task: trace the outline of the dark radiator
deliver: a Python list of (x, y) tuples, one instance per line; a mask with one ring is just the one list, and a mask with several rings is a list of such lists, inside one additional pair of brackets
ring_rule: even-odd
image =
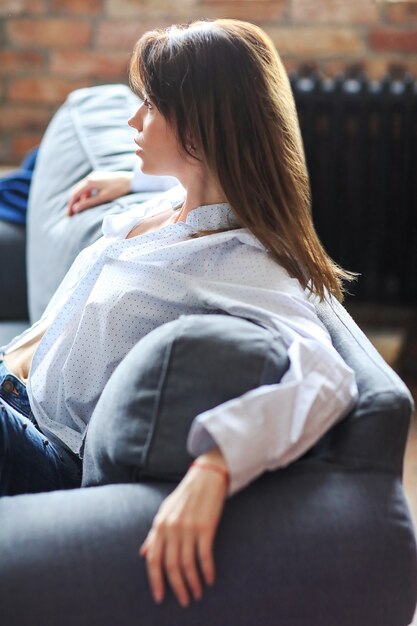
[(315, 76), (292, 75), (291, 81), (298, 111), (311, 181), (314, 219), (317, 231), (329, 254), (344, 268), (361, 273), (357, 283), (349, 286), (355, 301), (369, 301), (387, 304), (417, 304), (417, 82), (410, 78), (386, 78), (378, 82), (371, 81), (362, 76), (354, 78), (342, 77), (329, 81)]

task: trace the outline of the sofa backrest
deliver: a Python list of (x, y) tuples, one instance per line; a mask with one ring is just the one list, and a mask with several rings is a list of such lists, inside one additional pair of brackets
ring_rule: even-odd
[(126, 203), (148, 199), (149, 194), (134, 194), (124, 197), (118, 202), (107, 203), (68, 218), (66, 214), (66, 207), (72, 187), (93, 170), (132, 170), (135, 158), (132, 128), (127, 125), (127, 121), (138, 104), (138, 98), (124, 85), (107, 85), (74, 91), (52, 119), (40, 146), (30, 192), (27, 228), (27, 262), (29, 313), (31, 322), (38, 320), (56, 289), (77, 255), (82, 249), (91, 244), (100, 236), (103, 217), (110, 209), (112, 213), (123, 212)]
[(356, 463), (361, 467), (365, 464), (375, 469), (386, 470), (401, 474), (407, 437), (413, 405), (411, 394), (403, 382), (381, 356), (340, 303), (332, 300), (332, 304), (316, 302), (316, 309), (319, 317), (329, 331), (334, 345), (349, 366), (355, 371), (359, 392), (359, 400), (356, 407), (349, 416), (331, 429), (307, 455), (332, 462), (343, 463), (344, 459), (352, 468)]

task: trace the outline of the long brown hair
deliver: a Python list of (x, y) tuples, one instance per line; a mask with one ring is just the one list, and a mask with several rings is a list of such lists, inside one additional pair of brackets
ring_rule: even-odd
[(295, 105), (286, 71), (270, 38), (258, 26), (237, 20), (220, 19), (212, 21), (199, 21), (186, 25), (147, 32), (136, 44), (130, 66), (131, 87), (140, 95), (145, 94), (159, 110), (176, 127), (179, 141), (185, 151), (191, 156), (190, 143), (198, 147), (198, 152), (218, 181), (242, 226), (250, 230), (265, 247), (273, 258), (306, 288), (323, 300), (328, 292), (342, 300), (342, 280), (351, 280), (354, 275), (343, 270), (328, 257), (319, 240), (312, 223), (310, 189), (303, 147)]

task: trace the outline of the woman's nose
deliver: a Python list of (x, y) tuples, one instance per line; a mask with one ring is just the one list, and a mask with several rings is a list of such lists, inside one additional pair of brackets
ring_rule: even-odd
[(132, 117), (128, 119), (128, 125), (133, 128), (137, 128), (136, 127), (135, 121), (136, 115), (133, 115)]
[(142, 126), (142, 120), (141, 111), (142, 105), (140, 106), (136, 112), (128, 121), (128, 125), (136, 129), (137, 130), (141, 130)]

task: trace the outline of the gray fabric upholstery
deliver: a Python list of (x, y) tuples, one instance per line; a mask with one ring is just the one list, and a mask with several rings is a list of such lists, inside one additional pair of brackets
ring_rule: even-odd
[[(408, 391), (373, 348), (341, 306), (317, 305), (318, 313), (329, 330), (337, 350), (355, 370), (361, 397), (357, 409), (328, 433), (306, 455), (288, 467), (263, 476), (227, 502), (215, 543), (216, 585), (187, 610), (180, 609), (170, 593), (161, 607), (151, 601), (144, 564), (136, 555), (162, 499), (171, 491), (172, 483), (151, 480), (137, 484), (119, 484), (43, 494), (8, 497), (0, 500), (0, 624), (10, 626), (57, 624), (61, 626), (137, 626), (231, 626), (406, 626), (411, 622), (417, 598), (417, 562), (415, 536), (401, 483), (401, 471), (411, 406)], [(129, 97), (124, 86), (108, 92), (114, 104), (106, 109), (106, 122), (95, 114), (107, 87), (73, 95), (84, 108), (91, 125), (87, 144), (73, 136), (75, 126), (68, 121), (69, 104), (59, 113), (42, 146), (29, 215), (29, 278), (32, 316), (37, 318), (75, 253), (98, 235), (100, 219), (106, 210), (122, 210), (121, 204), (82, 214), (71, 223), (63, 216), (69, 186), (95, 164), (96, 150), (100, 167), (129, 167), (131, 146), (115, 124), (121, 109), (124, 122)], [(134, 388), (142, 373), (122, 364), (120, 374), (124, 388)], [(65, 192), (62, 173), (69, 164), (73, 169)], [(50, 195), (46, 211), (40, 180)], [(115, 377), (111, 397), (113, 402), (119, 380)], [(132, 359), (139, 365), (139, 356), (132, 351)], [(3, 295), (10, 284), (0, 283)], [(103, 130), (106, 141), (96, 141)]]
[(192, 460), (186, 449), (187, 436), (193, 420), (199, 414), (259, 386), (278, 382), (288, 367), (287, 351), (279, 335), (243, 319), (218, 314), (184, 316), (151, 332), (132, 349), (112, 375), (98, 403), (88, 427), (83, 462), (83, 486), (135, 481), (147, 477), (178, 481), (186, 472)]
[(0, 324), (0, 346), (7, 344), (9, 341), (22, 332), (29, 326), (29, 321), (2, 321)]
[(24, 320), (28, 318), (27, 303), (26, 268), (25, 263), (25, 227), (2, 220), (0, 220), (0, 285), (2, 289), (2, 297), (0, 297), (0, 320)]
[(336, 301), (332, 301), (332, 307), (324, 304), (316, 304), (318, 315), (330, 332), (334, 346), (356, 373), (360, 396), (355, 412), (355, 427), (348, 421), (343, 421), (321, 440), (315, 451), (323, 458), (333, 459), (341, 456), (362, 467), (366, 466), (376, 470), (380, 469), (401, 474), (403, 463), (405, 446), (409, 427), (409, 417), (413, 407), (413, 401), (410, 392), (398, 376), (385, 362), (342, 306)]
[(0, 622), (9, 626), (57, 624), (61, 626), (116, 626), (198, 626), (202, 625), (277, 626), (405, 626), (412, 621), (416, 584), (414, 547), (399, 480), (389, 474), (348, 471), (348, 467), (327, 466), (306, 461), (264, 477), (228, 501), (215, 543), (216, 583), (212, 589), (207, 589), (201, 602), (182, 610), (170, 594), (161, 606), (155, 605), (150, 598), (145, 568), (137, 553), (160, 503), (169, 490), (168, 484), (115, 485), (88, 489), (3, 499), (0, 503), (0, 515), (2, 520), (0, 574)]

